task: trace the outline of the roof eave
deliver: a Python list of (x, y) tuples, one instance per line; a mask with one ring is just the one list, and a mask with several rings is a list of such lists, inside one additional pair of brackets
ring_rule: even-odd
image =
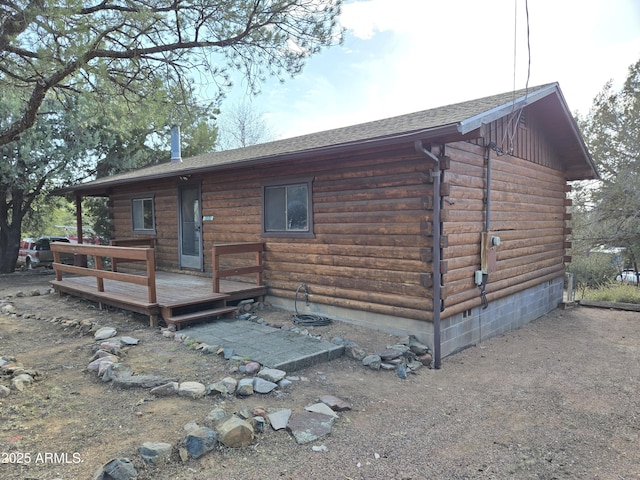
[(181, 169), (145, 176), (140, 176), (101, 182), (97, 185), (92, 185), (91, 182), (57, 189), (53, 193), (57, 195), (72, 194), (90, 196), (102, 196), (107, 195), (109, 190), (114, 187), (127, 185), (147, 181), (159, 180), (181, 176), (227, 170), (239, 167), (253, 167), (271, 163), (290, 161), (305, 157), (322, 155), (347, 153), (360, 149), (364, 146), (378, 148), (407, 143), (413, 144), (415, 140), (433, 141), (442, 139), (448, 141), (453, 138), (462, 139), (459, 130), (458, 124), (450, 124), (432, 128), (399, 134), (315, 148), (251, 158), (220, 164), (207, 165), (202, 167), (190, 168), (186, 165)]
[[(579, 128), (574, 119), (563, 96), (558, 83), (554, 83), (548, 85), (533, 92), (526, 93), (510, 102), (486, 111), (482, 113), (464, 120), (458, 124), (459, 132), (464, 135), (479, 128), (483, 125), (494, 121), (550, 95), (556, 95), (567, 120), (572, 133), (579, 147), (581, 154), (585, 161), (585, 168), (576, 168), (573, 173), (568, 176), (567, 180), (587, 180), (600, 178), (593, 160), (588, 150), (581, 134)], [(569, 178), (570, 177), (580, 177), (580, 175), (584, 175), (580, 178)]]
[(515, 111), (539, 100), (555, 92), (559, 92), (558, 84), (554, 83), (547, 86), (513, 99), (512, 101), (483, 112), (462, 121), (458, 123), (459, 132), (463, 135), (479, 128), (484, 124), (487, 124), (505, 116)]

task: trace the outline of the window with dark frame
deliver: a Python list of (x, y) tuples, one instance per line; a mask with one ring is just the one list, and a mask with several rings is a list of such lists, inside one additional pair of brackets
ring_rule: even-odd
[(311, 199), (311, 179), (293, 181), (289, 183), (271, 183), (263, 186), (263, 235), (270, 236), (313, 236), (313, 229)]
[(146, 198), (136, 198), (132, 199), (132, 228), (134, 232), (147, 233), (155, 233), (155, 227), (154, 200), (151, 196)]

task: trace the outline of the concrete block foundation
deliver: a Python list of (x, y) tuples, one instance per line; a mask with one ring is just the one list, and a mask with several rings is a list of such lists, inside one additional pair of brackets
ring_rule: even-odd
[[(559, 277), (506, 297), (491, 301), (485, 309), (477, 307), (462, 313), (441, 319), (441, 357), (445, 357), (470, 346), (475, 345), (492, 337), (515, 329), (550, 312), (559, 306), (563, 300), (564, 278)], [(386, 332), (396, 336), (413, 335), (426, 344), (433, 347), (433, 323), (335, 307), (328, 305), (311, 304), (307, 306), (302, 302), (298, 302), (299, 313), (311, 313), (324, 315), (330, 318)], [(275, 307), (290, 311), (294, 310), (293, 300), (270, 296), (265, 299)], [(353, 341), (357, 343), (357, 339), (348, 339)]]

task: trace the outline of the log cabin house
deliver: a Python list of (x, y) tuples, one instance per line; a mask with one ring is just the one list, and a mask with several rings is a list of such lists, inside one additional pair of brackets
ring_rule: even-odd
[[(570, 181), (597, 178), (596, 170), (558, 85), (554, 83), (377, 121), (243, 148), (206, 154), (182, 160), (174, 152), (172, 161), (62, 189), (58, 193), (74, 193), (78, 204), (78, 229), (82, 228), (81, 198), (87, 196), (103, 196), (108, 198), (113, 239), (153, 240), (156, 270), (217, 278), (220, 267), (215, 245), (258, 244), (264, 264), (261, 281), (268, 300), (274, 305), (293, 311), (294, 304), (305, 313), (314, 313), (403, 335), (412, 334), (433, 347), (435, 366), (447, 355), (542, 316), (562, 303), (567, 243)], [(306, 298), (296, 296), (302, 288)]]

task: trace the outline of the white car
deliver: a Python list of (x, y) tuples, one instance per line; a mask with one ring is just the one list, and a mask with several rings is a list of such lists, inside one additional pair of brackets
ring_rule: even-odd
[(638, 276), (637, 276), (635, 271), (633, 270), (624, 270), (616, 276), (616, 281), (624, 283), (628, 283), (636, 285), (638, 284)]

